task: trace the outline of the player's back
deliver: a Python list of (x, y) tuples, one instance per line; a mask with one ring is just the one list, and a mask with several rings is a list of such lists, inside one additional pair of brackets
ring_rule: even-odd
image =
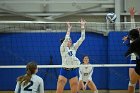
[(27, 85), (23, 86), (23, 84), (19, 85), (17, 83), (16, 89), (20, 89), (20, 92), (16, 92), (17, 90), (16, 91), (15, 89), (15, 93), (44, 93), (44, 88), (43, 79), (40, 77), (34, 74), (33, 74), (31, 79)]

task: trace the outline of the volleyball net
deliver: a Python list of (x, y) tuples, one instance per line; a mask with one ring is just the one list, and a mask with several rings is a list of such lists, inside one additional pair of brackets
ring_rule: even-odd
[[(59, 74), (60, 68), (63, 67), (60, 53), (60, 39), (64, 38), (67, 30), (66, 22), (53, 22), (23, 21), (15, 22), (13, 21), (1, 21), (0, 24), (0, 73), (1, 77), (0, 78), (0, 82), (2, 82), (2, 86), (0, 83), (0, 90), (14, 90), (17, 76), (25, 74), (25, 68), (27, 63), (33, 61), (37, 62), (39, 70), (38, 74), (43, 78), (45, 85), (45, 90), (56, 90), (56, 85)], [(129, 67), (134, 67), (136, 64), (129, 64), (130, 58), (124, 58), (124, 54), (127, 50), (127, 46), (123, 44), (122, 38), (127, 35), (131, 27), (131, 23), (121, 23), (109, 24), (110, 28), (106, 23), (87, 22), (86, 27), (86, 37), (84, 41), (78, 50), (76, 55), (78, 59), (82, 62), (84, 54), (89, 56), (91, 66), (95, 68), (92, 76), (94, 81), (96, 85), (99, 90), (127, 90), (129, 78)], [(81, 33), (80, 22), (71, 22), (72, 26), (71, 37), (74, 43), (80, 38)], [(84, 65), (75, 65), (68, 67), (81, 67)], [(69, 85), (67, 84), (65, 88), (67, 90), (69, 90)], [(135, 23), (138, 28), (140, 25), (140, 23)], [(8, 87), (10, 81), (12, 84)], [(87, 64), (83, 66), (88, 66)]]

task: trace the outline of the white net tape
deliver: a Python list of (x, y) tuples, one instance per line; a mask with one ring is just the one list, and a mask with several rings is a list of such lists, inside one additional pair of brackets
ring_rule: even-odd
[[(71, 68), (80, 67), (133, 67), (137, 65), (133, 64), (94, 64), (92, 65), (69, 65), (69, 69), (71, 66)], [(61, 68), (66, 66), (58, 65), (38, 65), (38, 68)], [(2, 65), (4, 66), (0, 66), (0, 68), (26, 68), (26, 66), (24, 65), (4, 65), (6, 66)]]
[[(52, 29), (55, 27), (53, 26), (58, 27), (57, 30), (60, 30), (65, 27), (66, 22), (53, 22), (37, 21), (0, 21), (0, 33), (1, 31), (1, 30), (5, 29), (5, 30), (9, 28), (14, 28), (14, 32), (19, 26), (21, 31), (22, 28), (33, 27), (34, 29), (32, 30), (35, 30), (36, 27), (36, 31), (38, 28), (43, 28), (41, 27), (46, 28), (47, 26), (47, 29)], [(94, 32), (103, 33), (111, 31), (127, 31), (131, 29), (131, 25), (134, 24), (135, 24), (138, 29), (140, 26), (140, 22), (119, 22), (108, 24), (105, 22), (86, 22), (87, 31), (88, 30), (89, 30)], [(80, 22), (69, 22), (76, 25), (80, 24)], [(61, 25), (61, 29), (60, 29), (60, 25)], [(40, 30), (42, 30), (42, 29), (38, 29)], [(23, 30), (25, 30), (24, 28)]]

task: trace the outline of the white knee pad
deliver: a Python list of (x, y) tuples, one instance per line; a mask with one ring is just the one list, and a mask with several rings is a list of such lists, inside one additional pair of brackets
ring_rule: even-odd
[(94, 93), (98, 93), (98, 90), (97, 90), (95, 91), (94, 92)]
[(130, 80), (129, 82), (129, 86), (135, 87), (136, 85), (137, 84), (132, 84)]

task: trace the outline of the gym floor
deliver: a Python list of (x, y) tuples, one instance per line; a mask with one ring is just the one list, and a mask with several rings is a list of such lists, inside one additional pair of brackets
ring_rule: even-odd
[[(127, 90), (99, 90), (99, 93), (127, 93)], [(0, 93), (15, 93), (12, 91), (0, 91)], [(48, 90), (50, 91), (45, 91), (45, 93), (55, 93), (55, 90)], [(89, 90), (85, 91), (81, 91), (80, 93), (93, 93)], [(65, 90), (64, 93), (70, 93), (70, 91), (69, 90)], [(136, 93), (138, 93), (137, 91)]]

